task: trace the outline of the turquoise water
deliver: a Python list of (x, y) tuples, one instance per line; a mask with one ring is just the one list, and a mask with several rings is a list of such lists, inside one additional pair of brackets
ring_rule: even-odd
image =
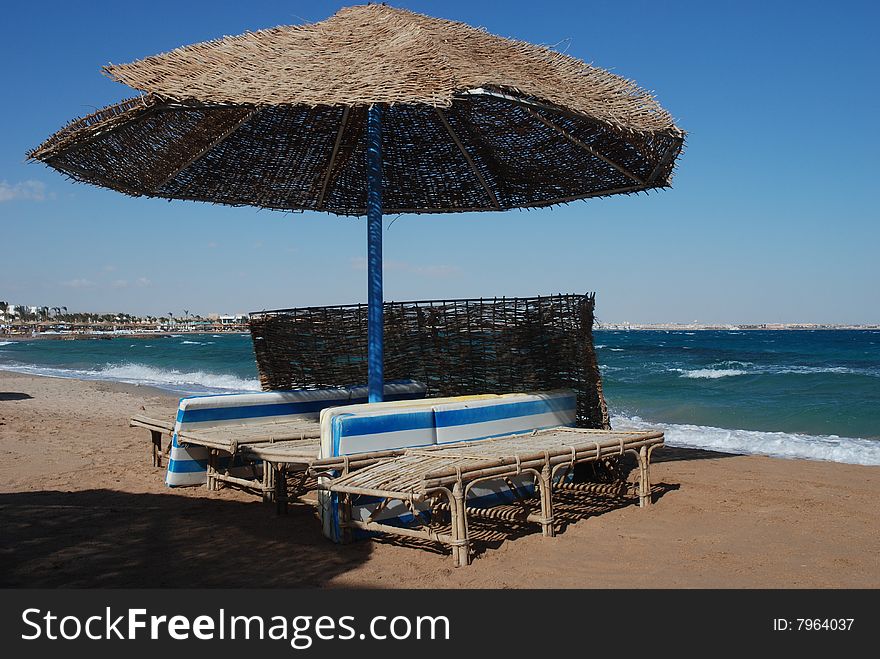
[(230, 334), (171, 335), (145, 338), (115, 337), (111, 339), (41, 340), (18, 342), (0, 342), (0, 368), (43, 375), (109, 380), (157, 386), (171, 391), (183, 393), (227, 393), (231, 391), (260, 390), (250, 335)]
[[(595, 344), (615, 428), (663, 427), (669, 444), (732, 451), (880, 465), (880, 331), (595, 331)], [(249, 335), (208, 334), (134, 339), (0, 342), (0, 368), (43, 375), (111, 380), (157, 386), (180, 393), (219, 393), (260, 389)]]

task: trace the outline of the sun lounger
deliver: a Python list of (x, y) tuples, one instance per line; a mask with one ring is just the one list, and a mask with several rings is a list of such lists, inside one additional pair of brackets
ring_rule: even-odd
[[(553, 491), (559, 489), (578, 490), (577, 485), (568, 483), (560, 475), (578, 464), (630, 453), (635, 455), (639, 464), (639, 498), (641, 507), (650, 503), (649, 463), (652, 451), (663, 444), (663, 434), (659, 432), (620, 432), (566, 428), (556, 428), (530, 433), (451, 445), (439, 445), (407, 450), (401, 456), (383, 459), (333, 480), (329, 485), (330, 492), (345, 497), (343, 504), (336, 508), (336, 523), (343, 529), (385, 533), (443, 543), (451, 547), (456, 567), (470, 564), (470, 540), (467, 521), (469, 515), (505, 519), (491, 509), (475, 505), (470, 496), (474, 489), (485, 483), (507, 482), (513, 490), (512, 479), (525, 476), (533, 481), (540, 496), (540, 512), (517, 516), (515, 521), (539, 523), (545, 536), (553, 536)], [(410, 511), (415, 527), (374, 521), (377, 513), (393, 502), (403, 503)], [(379, 502), (368, 516), (358, 515), (351, 503), (352, 497), (368, 497)], [(427, 524), (442, 510), (451, 515), (448, 527)]]
[[(330, 472), (332, 465), (366, 466), (365, 454), (376, 452), (385, 456), (413, 447), (440, 446), (464, 441), (475, 442), (488, 438), (574, 424), (576, 417), (576, 395), (570, 389), (548, 392), (477, 396), (411, 401), (404, 404), (378, 404), (327, 409), (321, 416), (321, 458), (319, 466)], [(353, 497), (346, 505), (351, 505), (356, 519), (371, 516), (374, 520), (402, 525), (411, 523), (413, 512), (401, 502), (392, 502), (377, 510), (380, 502), (370, 497)], [(484, 483), (473, 489), (470, 495), (486, 504), (505, 503), (516, 497), (529, 495), (535, 488), (531, 478), (514, 477), (512, 489), (505, 483)], [(350, 533), (338, 525), (340, 498), (331, 491), (319, 491), (320, 513), (325, 535), (335, 542), (344, 542)], [(320, 482), (326, 486), (333, 475), (328, 473)]]
[[(254, 462), (263, 464), (266, 487), (274, 486), (274, 498), (279, 513), (287, 512), (287, 504), (294, 494), (301, 494), (312, 482), (308, 478), (319, 474), (323, 477), (334, 475), (342, 470), (347, 471), (363, 464), (372, 464), (376, 457), (393, 457), (402, 453), (404, 444), (397, 448), (374, 453), (374, 459), (367, 462), (349, 460), (347, 456), (340, 457), (337, 463), (332, 459), (321, 462), (319, 457), (322, 440), (297, 439), (292, 441), (277, 441), (270, 443), (240, 443), (238, 449), (243, 457)], [(416, 408), (416, 414), (427, 406), (438, 406), (455, 401), (471, 401), (503, 398), (498, 395), (490, 394), (448, 398), (430, 399), (430, 404), (423, 399), (406, 399), (378, 404), (378, 408), (387, 414), (390, 410), (405, 417), (407, 408)], [(322, 419), (326, 416), (327, 422), (324, 426), (330, 434), (333, 426), (354, 413), (369, 414), (377, 408), (377, 404), (345, 406), (325, 409), (321, 414)], [(294, 483), (294, 493), (288, 490), (288, 477), (293, 474), (298, 475), (298, 482)], [(374, 442), (378, 439), (374, 436), (361, 435), (361, 441)], [(388, 442), (387, 435), (378, 441)], [(313, 467), (320, 462), (318, 469)], [(328, 446), (333, 440), (328, 439)]]
[[(257, 444), (319, 437), (320, 432), (318, 423), (320, 411), (326, 408), (365, 402), (367, 398), (366, 386), (342, 388), (187, 397), (180, 400), (176, 421), (163, 421), (139, 415), (132, 417), (130, 425), (150, 429), (154, 454), (161, 455), (161, 434), (171, 434), (166, 484), (171, 487), (207, 484), (213, 490), (222, 482), (250, 487), (262, 492), (264, 498), (271, 498), (274, 489), (271, 473), (263, 474), (262, 466), (239, 455), (238, 447), (245, 443)], [(385, 394), (390, 401), (424, 397), (425, 386), (412, 380), (386, 383)]]
[[(467, 532), (467, 515), (539, 523), (545, 535), (553, 535), (552, 490), (597, 491), (595, 484), (576, 484), (570, 481), (576, 464), (595, 462), (626, 453), (635, 453), (639, 463), (639, 504), (647, 505), (650, 489), (648, 470), (651, 451), (664, 441), (660, 432), (631, 433), (573, 428), (576, 402), (572, 391), (562, 391), (455, 399), (412, 401), (403, 407), (384, 404), (326, 409), (321, 417), (321, 458), (312, 462), (309, 471), (319, 476), (319, 512), (326, 536), (337, 543), (381, 532), (436, 541), (451, 545), (457, 566), (470, 561), (470, 538)], [(540, 500), (541, 512), (510, 513), (509, 507), (536, 498)], [(440, 528), (440, 519), (449, 516), (451, 526)], [(619, 494), (620, 486), (605, 488)]]

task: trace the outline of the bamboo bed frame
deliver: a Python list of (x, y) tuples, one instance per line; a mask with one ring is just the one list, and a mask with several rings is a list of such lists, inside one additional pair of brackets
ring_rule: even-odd
[[(322, 478), (316, 488), (342, 495), (340, 523), (349, 539), (353, 528), (436, 542), (450, 546), (456, 567), (471, 563), (471, 540), (468, 528), (468, 516), (505, 521), (539, 523), (545, 537), (554, 537), (553, 491), (620, 494), (623, 486), (591, 483), (567, 483), (564, 478), (577, 465), (632, 453), (639, 466), (638, 494), (640, 508), (651, 504), (650, 459), (654, 449), (664, 445), (663, 432), (617, 431), (562, 427), (490, 439), (418, 448), (390, 449), (319, 459), (320, 434), (317, 422), (300, 418), (291, 421), (231, 426), (179, 433), (178, 440), (209, 448), (208, 490), (216, 490), (220, 481), (262, 492), (264, 502), (275, 501), (277, 514), (286, 513), (291, 496), (287, 477), (295, 473), (294, 491), (301, 493), (313, 488), (311, 477)], [(511, 512), (508, 507), (482, 508), (466, 505), (467, 494), (478, 483), (502, 479), (515, 491), (511, 478), (522, 475), (532, 475), (539, 497), (540, 513)], [(449, 513), (450, 523), (441, 527), (435, 521), (415, 527), (401, 527), (375, 522), (372, 518), (392, 500), (403, 501), (420, 521), (415, 504), (429, 502), (432, 513)], [(252, 463), (263, 461), (263, 478), (245, 479), (217, 469), (220, 454), (240, 455)], [(383, 501), (366, 522), (351, 518), (352, 497), (359, 495), (378, 497)], [(150, 429), (155, 441), (156, 433), (169, 432), (167, 423), (135, 415), (130, 425)]]
[[(255, 450), (258, 446), (291, 443), (310, 447), (305, 453), (301, 451), (295, 455), (306, 460), (301, 470), (307, 468), (317, 458), (320, 441), (320, 426), (318, 421), (304, 417), (295, 417), (287, 420), (224, 426), (177, 432), (179, 443), (201, 446), (209, 450), (207, 469), (207, 490), (217, 490), (221, 482), (256, 490), (261, 493), (264, 501), (269, 502), (275, 498), (276, 486), (274, 469), (263, 469), (262, 477), (257, 477), (255, 464), (252, 479), (230, 475), (229, 469), (219, 469), (219, 460), (223, 455), (235, 456), (240, 454), (249, 459), (260, 459)], [(152, 450), (152, 466), (161, 468), (161, 435), (174, 435), (174, 422), (154, 419), (143, 415), (136, 415), (130, 418), (130, 426), (147, 428), (151, 432)], [(170, 451), (170, 441), (165, 452)]]
[(226, 455), (234, 457), (239, 454), (248, 459), (250, 453), (242, 450), (246, 446), (250, 449), (261, 445), (282, 442), (313, 440), (315, 448), (313, 459), (317, 459), (317, 450), (320, 440), (320, 426), (318, 421), (301, 417), (297, 417), (289, 420), (265, 422), (253, 424), (229, 425), (199, 430), (178, 432), (178, 441), (188, 444), (201, 446), (210, 450), (207, 466), (207, 490), (212, 491), (218, 490), (220, 482), (256, 490), (261, 494), (264, 502), (271, 502), (275, 497), (275, 474), (273, 469), (263, 468), (261, 477), (258, 477), (255, 463), (250, 461), (253, 473), (251, 478), (243, 478), (229, 473), (229, 468), (223, 469), (219, 467), (220, 458)]
[[(523, 474), (532, 476), (540, 496), (540, 513), (521, 516), (522, 520), (539, 524), (545, 537), (554, 537), (553, 490), (587, 491), (581, 484), (554, 482), (557, 476), (563, 476), (578, 463), (593, 462), (627, 453), (635, 454), (639, 467), (639, 503), (642, 508), (651, 503), (649, 467), (652, 451), (664, 443), (663, 432), (620, 432), (571, 428), (556, 428), (526, 434), (451, 445), (404, 450), (396, 457), (363, 454), (347, 457), (346, 472), (323, 488), (343, 496), (340, 515), (342, 530), (350, 535), (351, 528), (437, 542), (450, 546), (455, 566), (470, 565), (471, 547), (467, 519), (468, 515), (505, 520), (505, 514), (492, 508), (479, 508), (466, 505), (466, 497), (473, 486), (481, 482), (501, 479), (506, 481)], [(393, 526), (373, 521), (372, 517), (391, 500), (402, 500), (413, 512), (415, 521), (420, 519), (415, 503), (430, 502), (432, 510), (450, 512), (449, 532), (433, 528), (433, 523), (418, 528)], [(378, 497), (383, 500), (367, 521), (353, 520), (351, 513), (351, 497), (358, 495)], [(337, 462), (315, 461), (312, 470), (340, 466)]]
[[(304, 493), (310, 489), (307, 485), (312, 466), (318, 461), (320, 446), (320, 436), (283, 441), (243, 445), (240, 450), (244, 457), (253, 461), (260, 460), (264, 462), (263, 475), (264, 501), (274, 500), (277, 514), (287, 513), (287, 504), (292, 497), (288, 487), (287, 476), (291, 474), (298, 474), (298, 479), (295, 485), (295, 492)], [(271, 491), (271, 496), (265, 493)]]
[[(163, 454), (167, 455), (170, 450), (171, 444), (170, 440), (174, 431), (175, 421), (159, 420), (143, 415), (133, 415), (130, 420), (130, 427), (141, 427), (150, 431), (151, 435), (151, 465), (154, 467), (161, 467)], [(169, 442), (164, 453), (161, 447), (161, 440), (163, 433), (169, 436)]]

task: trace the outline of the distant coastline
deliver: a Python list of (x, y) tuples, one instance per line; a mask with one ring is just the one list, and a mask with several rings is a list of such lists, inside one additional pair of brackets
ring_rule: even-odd
[[(108, 329), (105, 325), (96, 325), (91, 327), (79, 327), (75, 330), (41, 331), (35, 328), (24, 329), (19, 327), (13, 332), (0, 332), (0, 340), (10, 341), (106, 339), (121, 338), (138, 339), (167, 338), (183, 335), (218, 334), (249, 334), (247, 327), (239, 325), (233, 328), (180, 328), (169, 330)], [(687, 324), (665, 323), (596, 323), (593, 329), (601, 331), (794, 331), (857, 330), (880, 331), (880, 325), (786, 323), (740, 324), (707, 324), (697, 323)]]
[(806, 323), (786, 323), (710, 324), (694, 323), (688, 324), (666, 323), (597, 323), (593, 326), (595, 330), (649, 330), (680, 331), (729, 331), (804, 330), (808, 331), (821, 330), (880, 330), (880, 324), (828, 324)]
[(242, 330), (203, 330), (182, 330), (155, 332), (104, 331), (84, 332), (85, 331), (68, 332), (22, 333), (0, 334), (0, 340), (9, 341), (56, 340), (83, 340), (88, 339), (92, 340), (128, 339), (163, 339), (186, 335), (218, 334), (227, 335), (248, 335), (250, 331)]

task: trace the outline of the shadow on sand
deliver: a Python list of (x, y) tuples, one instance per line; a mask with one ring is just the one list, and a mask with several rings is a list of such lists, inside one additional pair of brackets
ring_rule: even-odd
[[(631, 486), (626, 493), (619, 496), (555, 490), (553, 495), (554, 505), (555, 535), (563, 535), (570, 526), (587, 519), (639, 504), (635, 488)], [(531, 535), (541, 535), (541, 527), (534, 523), (507, 520), (503, 522), (469, 515), (468, 526), (474, 556), (479, 557), (489, 550), (498, 549), (504, 542), (513, 541)], [(446, 546), (424, 540), (412, 539), (395, 536), (375, 535), (373, 541), (383, 544), (416, 548), (440, 555), (451, 555), (451, 550)], [(507, 509), (513, 514), (540, 513), (540, 504), (538, 498), (533, 497), (517, 504), (497, 506), (499, 510)], [(652, 501), (656, 503), (669, 492), (680, 489), (678, 484), (656, 483), (651, 488)], [(445, 533), (451, 533), (447, 517), (444, 524), (439, 524), (435, 529)]]
[[(288, 514), (277, 518), (272, 507), (260, 503), (162, 494), (135, 494), (109, 490), (88, 490), (75, 492), (21, 492), (0, 495), (0, 587), (319, 587), (368, 560), (374, 543), (364, 540), (348, 545), (335, 545), (324, 538), (313, 508), (304, 504), (290, 506)], [(557, 534), (564, 534), (569, 525), (639, 503), (632, 488), (624, 496), (554, 493)], [(477, 556), (510, 540), (541, 532), (538, 525), (471, 518), (469, 522)], [(731, 454), (666, 447), (654, 453), (653, 462), (725, 458)], [(437, 544), (386, 536), (374, 538), (380, 543), (421, 548), (439, 554), (449, 554), (448, 549)], [(660, 482), (651, 487), (654, 502), (679, 486)], [(636, 461), (625, 459), (621, 475), (628, 478)]]
[(367, 541), (345, 546), (334, 545), (324, 538), (311, 506), (294, 505), (283, 519), (275, 516), (274, 508), (260, 503), (185, 497), (169, 494), (133, 494), (109, 490), (89, 490), (77, 492), (24, 492), (0, 495), (0, 587), (317, 587), (366, 561), (373, 546)]
[(0, 401), (14, 401), (31, 399), (33, 398), (30, 394), (19, 392), (0, 392)]
[(737, 454), (701, 449), (664, 446), (654, 452), (651, 459), (653, 463), (710, 459), (716, 459), (738, 457)]

